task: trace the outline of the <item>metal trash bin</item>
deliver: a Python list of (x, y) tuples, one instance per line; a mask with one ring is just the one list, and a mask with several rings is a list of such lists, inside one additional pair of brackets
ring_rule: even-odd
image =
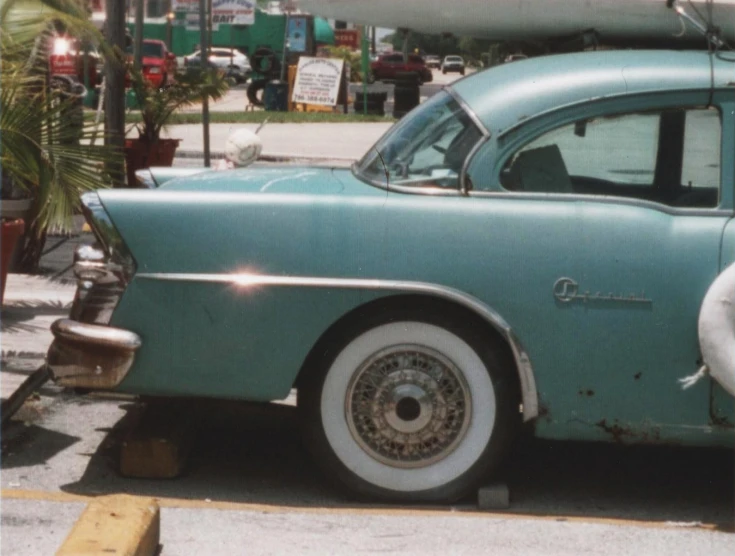
[(367, 103), (365, 107), (365, 97), (362, 91), (356, 91), (354, 106), (354, 110), (356, 114), (362, 114), (365, 108), (367, 108), (367, 115), (375, 115), (384, 116), (385, 114), (384, 104), (387, 100), (387, 92), (368, 92), (366, 96)]
[(398, 118), (402, 117), (420, 103), (419, 75), (415, 72), (398, 72), (396, 76), (394, 92), (394, 100), (393, 117)]
[(288, 111), (288, 83), (276, 80), (268, 82), (265, 86), (263, 96), (263, 103), (266, 111)]

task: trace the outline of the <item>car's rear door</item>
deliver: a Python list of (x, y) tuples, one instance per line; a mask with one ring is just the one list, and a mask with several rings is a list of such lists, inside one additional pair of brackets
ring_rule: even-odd
[[(516, 246), (520, 276), (488, 279), (487, 300), (492, 303), (497, 289), (517, 295), (513, 302), (497, 301), (528, 350), (534, 368), (545, 418), (540, 420), (536, 430), (541, 436), (717, 443), (716, 435), (708, 434), (710, 386), (705, 382), (683, 392), (677, 380), (698, 370), (697, 318), (701, 301), (721, 267), (721, 247), (724, 230), (732, 218), (733, 169), (731, 148), (722, 156), (722, 144), (732, 146), (733, 117), (722, 105), (708, 108), (708, 93), (640, 97), (621, 102), (601, 101), (586, 107), (587, 117), (575, 118), (578, 108), (546, 116), (503, 138), (497, 144), (496, 176), (509, 195), (487, 194), (489, 219), (499, 198), (516, 200), (511, 233), (488, 230), (487, 253), (498, 252), (497, 240)], [(536, 257), (536, 262), (523, 260), (525, 255)]]

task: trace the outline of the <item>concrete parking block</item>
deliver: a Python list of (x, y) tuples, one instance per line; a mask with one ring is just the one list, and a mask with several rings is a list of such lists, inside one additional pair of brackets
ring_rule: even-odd
[(152, 498), (138, 497), (127, 495), (113, 495), (98, 498), (90, 503), (79, 518), (61, 547), (57, 552), (57, 556), (104, 554), (132, 556), (151, 556), (157, 553), (160, 541), (160, 511), (157, 502)]

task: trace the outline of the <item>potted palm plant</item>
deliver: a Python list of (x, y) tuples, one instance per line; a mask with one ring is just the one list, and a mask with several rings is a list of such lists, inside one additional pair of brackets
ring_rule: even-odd
[(135, 186), (135, 174), (137, 170), (153, 166), (171, 166), (179, 140), (162, 138), (161, 133), (178, 109), (201, 102), (206, 97), (216, 100), (222, 97), (228, 89), (228, 83), (223, 74), (207, 70), (192, 69), (178, 76), (174, 82), (165, 87), (154, 87), (139, 70), (130, 69), (131, 86), (136, 104), (140, 111), (140, 121), (132, 126), (138, 129), (139, 138), (127, 139), (125, 143), (125, 152), (128, 186)]
[[(14, 237), (18, 237), (19, 225), (10, 226), (10, 221), (22, 215), (26, 234), (21, 240), (20, 271), (36, 272), (48, 232), (68, 233), (74, 230), (73, 216), (80, 209), (80, 198), (83, 193), (108, 185), (109, 179), (102, 170), (104, 163), (113, 161), (122, 155), (94, 140), (96, 129), (84, 123), (79, 106), (79, 99), (63, 92), (50, 90), (47, 85), (49, 50), (53, 37), (62, 29), (81, 39), (102, 45), (102, 36), (89, 20), (85, 3), (78, 0), (3, 0), (0, 4), (0, 41), (2, 65), (0, 77), (0, 165), (3, 174), (2, 201), (4, 223), (2, 241), (4, 255), (12, 251), (9, 247)], [(5, 284), (4, 274), (0, 279)]]

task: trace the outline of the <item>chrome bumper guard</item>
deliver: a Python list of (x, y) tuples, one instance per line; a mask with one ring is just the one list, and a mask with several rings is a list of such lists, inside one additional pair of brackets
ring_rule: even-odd
[(101, 325), (84, 323), (69, 319), (59, 319), (52, 324), (51, 329), (55, 339), (49, 349), (47, 359), (50, 372), (53, 379), (62, 386), (95, 389), (107, 389), (117, 387), (126, 376), (132, 365), (136, 352), (141, 345), (141, 338), (136, 334), (127, 330)]

